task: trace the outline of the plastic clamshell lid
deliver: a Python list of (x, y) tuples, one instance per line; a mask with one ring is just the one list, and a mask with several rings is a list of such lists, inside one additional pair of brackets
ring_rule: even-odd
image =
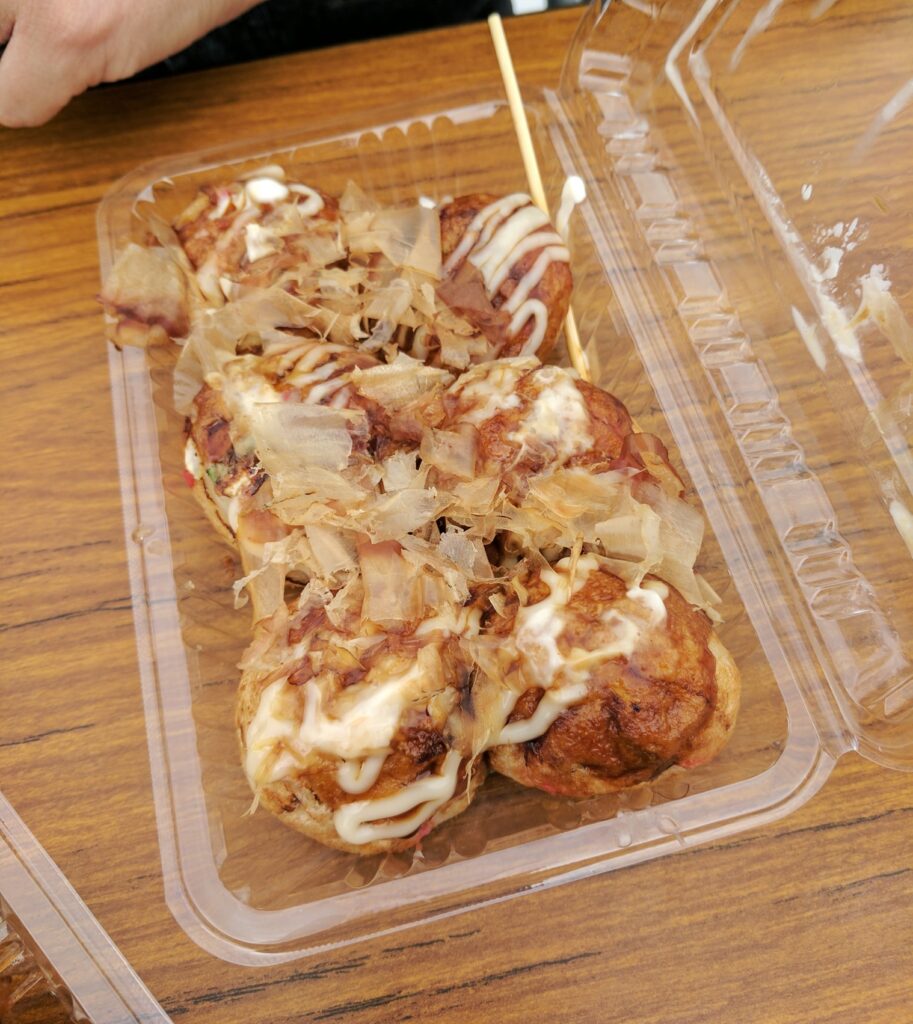
[[(913, 11), (906, 3), (865, 4), (845, 0), (692, 2), (594, 5), (577, 35), (554, 103), (571, 125), (569, 151), (607, 184), (600, 223), (606, 272), (655, 388), (677, 403), (683, 381), (720, 415), (741, 456), (725, 484), (755, 488), (776, 541), (761, 562), (748, 553), (749, 575), (775, 623), (803, 623), (793, 661), (818, 662), (826, 686), (812, 678), (807, 695), (831, 750), (849, 742), (873, 760), (899, 767), (913, 766), (913, 179)], [(679, 446), (693, 474), (702, 459), (714, 491), (723, 483), (712, 448), (701, 451), (699, 434), (717, 425), (680, 419)], [(642, 264), (652, 272), (633, 285), (621, 269)], [(772, 568), (778, 553), (788, 571)]]
[(0, 924), (12, 927), (46, 976), (48, 985), (71, 1012), (73, 1019), (98, 1024), (167, 1024), (169, 1019), (74, 890), (4, 797), (0, 793)]
[[(575, 313), (596, 381), (623, 399), (644, 429), (669, 440), (710, 525), (699, 567), (723, 599), (721, 636), (743, 673), (743, 705), (731, 743), (716, 762), (619, 795), (568, 802), (494, 778), (485, 783), (469, 810), (429, 836), (415, 856), (359, 859), (311, 844), (263, 813), (246, 816), (251, 799), (238, 765), (232, 701), (247, 624), (234, 608), (221, 549), (182, 482), (181, 419), (172, 408), (169, 380), (175, 346), (110, 353), (125, 524), (157, 816), (168, 904), (190, 936), (219, 957), (250, 965), (286, 960), (669, 852), (778, 818), (806, 800), (826, 778), (836, 756), (854, 746), (883, 763), (913, 766), (910, 558), (903, 508), (913, 510), (909, 475), (910, 365), (888, 336), (904, 337), (895, 310), (853, 324), (866, 274), (909, 320), (912, 242), (897, 224), (911, 208), (911, 182), (848, 173), (860, 159), (849, 144), (812, 170), (813, 148), (798, 167), (788, 138), (804, 140), (799, 108), (815, 116), (818, 91), (805, 92), (802, 66), (768, 74), (780, 51), (775, 35), (797, 20), (816, 20), (816, 76), (837, 78), (854, 45), (876, 33), (897, 49), (895, 64), (858, 87), (853, 146), (909, 73), (913, 19), (895, 6), (868, 19), (854, 5), (646, 3), (591, 7), (569, 53), (560, 90), (525, 94), (547, 191), (554, 205), (569, 174), (582, 176), (588, 192), (570, 224)], [(376, 112), (353, 132), (311, 125), (293, 138), (263, 140), (141, 167), (112, 190), (98, 213), (103, 274), (121, 244), (141, 236), (146, 212), (173, 217), (203, 183), (230, 179), (268, 163), (280, 163), (291, 176), (338, 194), (350, 178), (382, 202), (428, 201), (475, 191), (508, 193), (525, 187), (509, 112), (499, 97), (430, 97), (425, 108)], [(838, 109), (821, 108), (818, 153), (848, 129)], [(871, 146), (902, 145), (891, 133), (909, 129), (912, 108), (901, 106)], [(859, 345), (859, 358), (838, 346), (840, 310)]]

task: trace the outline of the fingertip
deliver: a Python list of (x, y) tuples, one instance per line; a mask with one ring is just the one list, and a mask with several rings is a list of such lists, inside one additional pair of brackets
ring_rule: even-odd
[(22, 117), (14, 115), (5, 115), (0, 108), (0, 127), (12, 130), (39, 127), (47, 123), (53, 116), (53, 114), (44, 118), (40, 118), (28, 116)]
[(64, 69), (58, 66), (56, 74), (48, 74), (48, 64), (39, 59), (41, 55), (25, 39), (25, 35), (14, 26), (11, 36), (0, 58), (0, 124), (10, 129), (41, 126), (53, 118), (66, 104), (72, 95), (59, 85), (65, 78)]
[(47, 106), (37, 109), (19, 106), (7, 106), (0, 95), (0, 126), (10, 129), (32, 128), (42, 126), (52, 119), (62, 108), (63, 104), (57, 105), (52, 108)]
[(7, 106), (0, 96), (0, 126), (10, 129), (32, 128), (41, 126), (47, 123), (61, 110), (65, 103), (45, 103), (38, 106)]

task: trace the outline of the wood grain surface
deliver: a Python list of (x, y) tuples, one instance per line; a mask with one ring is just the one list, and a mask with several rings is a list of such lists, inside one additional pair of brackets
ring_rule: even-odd
[[(334, 112), (342, 123), (371, 107), (441, 88), (498, 91), (499, 74), (484, 24), (415, 37), (298, 55), (176, 79), (114, 87), (83, 97), (45, 129), (0, 133), (0, 409), (5, 447), (0, 558), (0, 778), (6, 794), (173, 1019), (197, 1022), (333, 1022), (548, 1020), (681, 1024), (696, 1022), (812, 1022), (901, 1024), (913, 1020), (913, 774), (890, 772), (848, 754), (819, 794), (789, 818), (728, 840), (409, 931), (397, 938), (355, 945), (333, 955), (265, 969), (236, 968), (201, 951), (178, 927), (164, 903), (126, 567), (106, 353), (101, 335), (94, 219), (98, 199), (121, 174), (156, 157), (288, 129)], [(578, 15), (569, 12), (513, 21), (506, 26), (521, 83), (554, 81)]]

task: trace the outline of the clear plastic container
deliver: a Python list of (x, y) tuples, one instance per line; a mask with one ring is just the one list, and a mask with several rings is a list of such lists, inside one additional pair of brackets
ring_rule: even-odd
[[(913, 14), (898, 2), (872, 13), (850, 0), (635, 3), (630, 0), (586, 13), (556, 91), (524, 90), (547, 191), (555, 203), (568, 174), (582, 175), (589, 195), (570, 222), (576, 316), (596, 381), (623, 399), (644, 428), (667, 440), (710, 524), (700, 567), (723, 598), (723, 637), (743, 674), (743, 708), (731, 742), (717, 762), (617, 796), (569, 802), (492, 778), (467, 812), (434, 832), (417, 855), (362, 859), (316, 846), (263, 813), (245, 816), (251, 798), (238, 764), (232, 704), (249, 623), (232, 605), (230, 583), (238, 572), (182, 483), (182, 423), (170, 405), (171, 347), (109, 352), (135, 616), (167, 900), (180, 924), (205, 949), (235, 963), (262, 964), (289, 959), (657, 856), (779, 818), (806, 801), (825, 780), (838, 756), (853, 748), (886, 766), (913, 767), (913, 502), (911, 336), (901, 319), (913, 304), (913, 177), (882, 173), (882, 154), (910, 144)], [(144, 211), (175, 215), (203, 182), (231, 178), (266, 162), (279, 162), (301, 179), (338, 194), (350, 178), (383, 202), (525, 188), (521, 164), (486, 156), (516, 151), (507, 105), (494, 96), (428, 98), (422, 107), (376, 113), (355, 131), (309, 128), (292, 138), (263, 140), (147, 165), (120, 182), (101, 205), (98, 222), (103, 274), (121, 245), (141, 235)], [(851, 325), (863, 292), (880, 291), (882, 312)], [(792, 40), (797, 30), (814, 40), (814, 62)]]
[(37, 1020), (99, 1024), (168, 1024), (169, 1019), (8, 802), (0, 795), (0, 1021)]

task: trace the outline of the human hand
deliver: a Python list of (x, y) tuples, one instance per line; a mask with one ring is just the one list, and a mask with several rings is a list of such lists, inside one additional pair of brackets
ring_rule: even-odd
[(0, 124), (12, 127), (41, 125), (55, 115), (70, 99), (94, 84), (123, 79), (177, 52), (213, 28), (229, 21), (255, 5), (260, 0), (0, 0), (0, 42), (9, 41), (0, 59)]

